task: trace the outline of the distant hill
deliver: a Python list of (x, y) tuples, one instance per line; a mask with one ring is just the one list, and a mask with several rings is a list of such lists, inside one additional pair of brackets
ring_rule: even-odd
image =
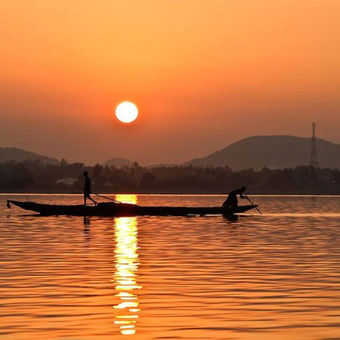
[(0, 163), (4, 163), (10, 161), (15, 161), (20, 162), (28, 160), (39, 160), (43, 163), (48, 164), (59, 164), (59, 161), (56, 159), (41, 155), (31, 152), (16, 148), (12, 148), (0, 147)]
[[(310, 159), (311, 139), (307, 138), (288, 136), (272, 135), (274, 136), (255, 136), (243, 139), (205, 157), (194, 159), (184, 164), (186, 165), (203, 166), (228, 166), (235, 170), (250, 168), (258, 170), (264, 167), (275, 169), (293, 167), (301, 165), (308, 165)], [(323, 168), (336, 168), (340, 169), (340, 144), (333, 143), (317, 138), (316, 143), (318, 155), (319, 166)]]
[(104, 163), (104, 165), (113, 166), (117, 168), (121, 168), (123, 166), (132, 166), (133, 164), (134, 163), (126, 159), (122, 158), (112, 158), (110, 159)]

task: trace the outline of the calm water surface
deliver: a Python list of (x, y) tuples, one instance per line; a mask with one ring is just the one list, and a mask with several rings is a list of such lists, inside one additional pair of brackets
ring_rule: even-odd
[[(232, 222), (222, 217), (152, 217), (118, 218), (44, 217), (30, 216), (16, 208), (9, 210), (5, 207), (6, 198), (54, 203), (82, 203), (82, 197), (75, 195), (1, 195), (0, 203), (0, 339), (242, 339), (340, 339), (340, 197), (285, 197), (281, 196), (253, 197), (263, 211), (263, 217), (253, 212)], [(219, 205), (223, 200), (223, 196), (201, 196), (149, 195), (133, 196), (123, 195), (117, 199), (147, 205)]]

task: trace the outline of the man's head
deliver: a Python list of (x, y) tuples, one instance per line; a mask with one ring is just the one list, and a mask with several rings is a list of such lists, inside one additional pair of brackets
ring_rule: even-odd
[(83, 172), (84, 177), (88, 177), (88, 172), (86, 171)]
[(245, 192), (246, 191), (246, 187), (244, 185), (241, 189), (242, 192)]

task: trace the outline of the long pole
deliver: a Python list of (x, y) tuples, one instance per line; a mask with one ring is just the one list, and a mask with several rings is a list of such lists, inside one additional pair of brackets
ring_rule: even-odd
[(99, 197), (101, 197), (112, 201), (117, 203), (117, 201), (116, 200), (106, 196), (95, 193), (92, 193), (95, 195)]
[(262, 215), (264, 215), (262, 213), (257, 207), (248, 197), (247, 195), (246, 197), (251, 204), (255, 206), (256, 210)]

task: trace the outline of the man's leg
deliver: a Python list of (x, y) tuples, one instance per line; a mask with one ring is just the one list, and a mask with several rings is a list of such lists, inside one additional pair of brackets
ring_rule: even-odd
[(97, 202), (95, 200), (91, 198), (90, 193), (88, 197), (96, 206), (97, 204)]

